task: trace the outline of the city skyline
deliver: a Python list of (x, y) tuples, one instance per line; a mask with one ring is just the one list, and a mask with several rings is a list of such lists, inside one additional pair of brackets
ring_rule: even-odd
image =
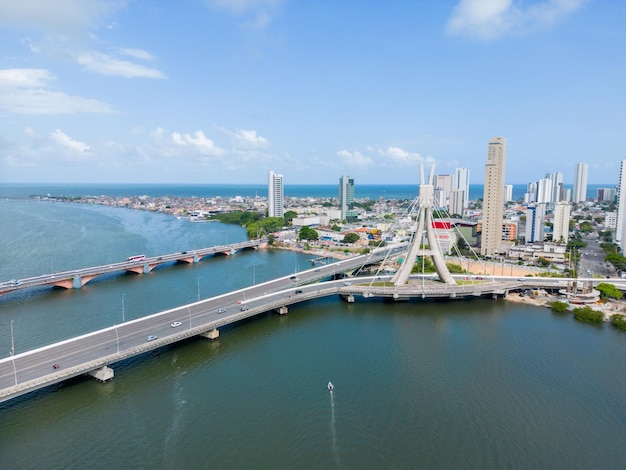
[(348, 174), (361, 184), (416, 184), (421, 164), (435, 164), (441, 174), (453, 175), (457, 167), (467, 168), (476, 184), (483, 184), (484, 142), (495, 135), (507, 136), (509, 184), (526, 184), (547, 174), (562, 172), (565, 185), (574, 183), (576, 163), (589, 162), (587, 184), (614, 185), (625, 152), (617, 136), (626, 124), (621, 104), (626, 103), (626, 64), (614, 58), (625, 56), (622, 21), (626, 8), (621, 2), (598, 3), (585, 0), (539, 0), (530, 4), (511, 0), (372, 3), (360, 8), (352, 3), (322, 1), (310, 4), (291, 0), (199, 1), (139, 3), (98, 0), (25, 0), (21, 2), (0, 2), (0, 37), (3, 47), (0, 81), (0, 182), (118, 183), (261, 183), (271, 167), (293, 184), (332, 184), (339, 175)]

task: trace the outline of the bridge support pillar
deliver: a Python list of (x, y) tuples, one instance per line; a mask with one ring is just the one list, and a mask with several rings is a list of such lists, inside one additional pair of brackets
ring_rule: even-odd
[(107, 366), (102, 366), (104, 367), (89, 372), (86, 374), (91, 376), (97, 380), (101, 382), (106, 382), (114, 377), (114, 370)]
[(353, 294), (348, 294), (350, 295), (345, 295), (343, 296), (344, 300), (345, 300), (349, 303), (354, 303), (355, 301), (355, 299)]
[(275, 311), (281, 315), (287, 314), (288, 312), (288, 308), (285, 306), (284, 306), (277, 308)]
[(77, 289), (81, 288), (82, 286), (82, 279), (79, 273), (72, 278), (72, 288)]
[(217, 339), (219, 336), (219, 331), (218, 329), (214, 329), (209, 331), (201, 333), (200, 336), (207, 338), (211, 340)]

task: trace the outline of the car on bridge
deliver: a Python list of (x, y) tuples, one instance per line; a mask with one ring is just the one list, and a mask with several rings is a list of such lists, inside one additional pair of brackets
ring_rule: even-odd
[(176, 322), (172, 322), (170, 326), (173, 328), (180, 326), (182, 323), (179, 321), (174, 321)]
[(303, 290), (297, 289), (299, 290), (295, 290), (295, 294), (299, 294), (303, 293)]
[(149, 335), (151, 336), (147, 336), (146, 341), (148, 342), (153, 341), (157, 339), (157, 336), (155, 335)]
[(243, 306), (239, 309), (242, 311), (247, 311), (249, 308), (248, 307), (244, 305), (245, 306)]
[(217, 311), (218, 314), (223, 313), (225, 313), (225, 309), (223, 308), (219, 308)]

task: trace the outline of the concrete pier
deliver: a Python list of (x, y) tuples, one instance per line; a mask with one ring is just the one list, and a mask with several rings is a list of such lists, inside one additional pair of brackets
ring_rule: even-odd
[(281, 315), (284, 315), (288, 313), (288, 308), (285, 306), (284, 306), (277, 308), (275, 311)]
[(214, 329), (200, 334), (202, 337), (212, 340), (217, 339), (219, 336), (219, 331), (218, 329)]
[(108, 366), (104, 366), (100, 368), (89, 372), (86, 374), (93, 377), (97, 380), (101, 382), (106, 382), (114, 377), (114, 370)]

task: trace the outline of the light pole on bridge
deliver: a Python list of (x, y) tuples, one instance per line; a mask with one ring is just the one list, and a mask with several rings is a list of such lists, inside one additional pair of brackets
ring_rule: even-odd
[(18, 384), (17, 378), (17, 374), (14, 355), (15, 356), (14, 340), (13, 325), (14, 321), (12, 319), (11, 322), (11, 355), (14, 372), (15, 384), (16, 388)]

